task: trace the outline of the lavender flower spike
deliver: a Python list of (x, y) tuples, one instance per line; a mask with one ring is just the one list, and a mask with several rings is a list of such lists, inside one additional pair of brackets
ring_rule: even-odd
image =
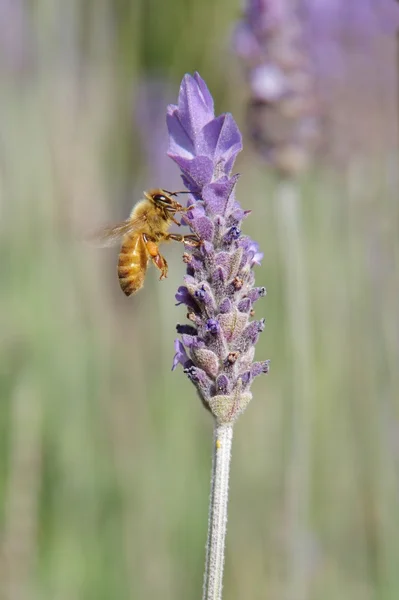
[(245, 0), (245, 9), (243, 17), (236, 29), (233, 41), (235, 50), (244, 64), (249, 87), (250, 98), (247, 110), (249, 133), (258, 152), (283, 176), (295, 176), (302, 172), (307, 166), (319, 142), (320, 112), (311, 65), (306, 55), (300, 20), (294, 3), (288, 0)]
[(212, 96), (198, 73), (193, 76), (185, 75), (181, 85), (177, 106), (168, 106), (169, 156), (180, 166), (183, 182), (191, 193), (189, 204), (194, 206), (185, 216), (185, 221), (202, 242), (199, 248), (192, 248), (183, 256), (187, 266), (187, 273), (176, 297), (179, 303), (186, 304), (191, 325), (179, 325), (177, 329), (181, 336), (181, 341), (177, 341), (174, 368), (180, 363), (189, 379), (193, 382), (204, 404), (214, 415), (218, 424), (233, 423), (244, 410), (252, 397), (250, 390), (252, 381), (257, 375), (268, 372), (269, 362), (253, 362), (256, 342), (264, 327), (264, 320), (250, 321), (255, 301), (265, 294), (265, 288), (254, 288), (253, 266), (260, 263), (262, 256), (257, 243), (241, 233), (241, 225), (246, 214), (234, 196), (238, 175), (231, 175), (234, 160), (242, 148), (241, 134), (232, 116), (226, 113), (215, 118)]

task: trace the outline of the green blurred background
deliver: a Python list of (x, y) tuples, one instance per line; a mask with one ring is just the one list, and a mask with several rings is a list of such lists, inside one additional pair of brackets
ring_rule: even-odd
[[(177, 168), (165, 155), (167, 135), (164, 119), (167, 102), (175, 102), (183, 73), (199, 70), (215, 98), (217, 113), (231, 111), (245, 132), (245, 86), (239, 62), (230, 49), (230, 36), (241, 10), (238, 1), (150, 0), (0, 0), (0, 342), (0, 598), (15, 600), (195, 599), (201, 595), (212, 444), (212, 422), (181, 370), (171, 373), (176, 322), (184, 320), (184, 307), (175, 307), (174, 295), (184, 272), (179, 245), (164, 250), (171, 267), (168, 279), (160, 283), (154, 269), (150, 269), (143, 292), (127, 300), (120, 291), (115, 270), (117, 250), (96, 250), (81, 242), (87, 233), (105, 223), (122, 220), (147, 186), (180, 187)], [(319, 61), (318, 83), (323, 97), (325, 140), (316, 164), (300, 182), (293, 222), (281, 211), (279, 185), (273, 173), (255, 154), (246, 138), (236, 167), (242, 174), (237, 197), (254, 214), (245, 221), (245, 231), (259, 242), (266, 256), (257, 271), (257, 284), (267, 286), (268, 296), (256, 305), (257, 317), (266, 316), (267, 327), (257, 347), (257, 359), (272, 359), (271, 374), (253, 383), (254, 400), (235, 428), (224, 593), (229, 600), (393, 600), (399, 596), (399, 281), (398, 140), (395, 35), (388, 31), (351, 31), (344, 23), (334, 31), (334, 61), (323, 55), (324, 40), (313, 50)]]

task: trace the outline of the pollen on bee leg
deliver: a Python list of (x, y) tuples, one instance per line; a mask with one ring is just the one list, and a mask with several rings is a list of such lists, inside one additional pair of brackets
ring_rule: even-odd
[(216, 449), (220, 449), (222, 446), (222, 444), (220, 440), (218, 439), (217, 439), (215, 444), (216, 448)]
[(166, 259), (159, 253), (158, 244), (153, 240), (148, 238), (146, 234), (144, 234), (143, 237), (146, 247), (147, 252), (153, 263), (161, 272), (160, 280), (167, 278), (168, 267)]

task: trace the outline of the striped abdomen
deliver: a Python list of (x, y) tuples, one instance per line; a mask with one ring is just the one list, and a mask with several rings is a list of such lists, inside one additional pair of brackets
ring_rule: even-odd
[(141, 234), (135, 234), (126, 237), (121, 247), (119, 256), (118, 269), (119, 282), (122, 289), (127, 297), (139, 290), (143, 285), (147, 268), (148, 256), (146, 247), (143, 238)]

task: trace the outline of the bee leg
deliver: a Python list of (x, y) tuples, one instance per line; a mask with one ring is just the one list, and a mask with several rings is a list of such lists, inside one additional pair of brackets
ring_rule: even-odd
[(171, 221), (180, 227), (181, 225), (181, 223), (175, 219), (172, 215), (169, 214), (169, 217)]
[(195, 247), (199, 247), (202, 243), (202, 241), (195, 235), (189, 235), (171, 234), (167, 234), (165, 240), (171, 240), (184, 243), (190, 246)]
[(145, 234), (141, 234), (146, 247), (148, 253), (153, 263), (161, 272), (160, 280), (161, 280), (167, 277), (168, 267), (166, 260), (159, 252), (158, 246), (156, 242), (155, 242)]

